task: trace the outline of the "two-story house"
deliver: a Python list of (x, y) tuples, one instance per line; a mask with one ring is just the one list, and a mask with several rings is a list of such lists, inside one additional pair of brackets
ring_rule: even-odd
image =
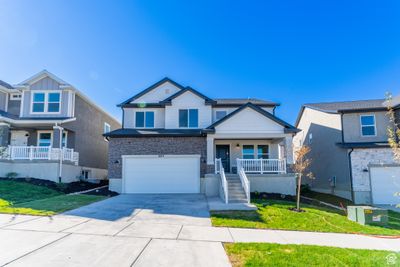
[(248, 200), (250, 191), (295, 194), (295, 179), (286, 166), (293, 164), (292, 137), (299, 130), (275, 116), (275, 110), (278, 104), (271, 101), (255, 99), (213, 99), (204, 95), (191, 87), (185, 87), (169, 79), (165, 78), (120, 104), (123, 115), (122, 128), (104, 135), (109, 139), (109, 167), (110, 189), (119, 192), (130, 193), (204, 193), (210, 196), (220, 194), (225, 201), (236, 201), (235, 196), (241, 195)]
[(107, 174), (107, 160), (108, 142), (101, 134), (120, 127), (120, 123), (73, 86), (45, 70), (18, 84), (11, 85), (2, 81), (0, 83), (0, 145), (1, 149), (0, 162), (0, 177), (4, 177), (9, 173), (16, 173), (18, 177), (31, 177), (59, 181), (60, 175), (63, 182), (68, 182), (76, 180), (81, 176), (85, 178), (105, 178)]
[(390, 124), (383, 98), (374, 100), (303, 104), (295, 126), (302, 130), (293, 140), (296, 146), (304, 144), (311, 147), (310, 156), (314, 162), (310, 169), (314, 173), (315, 179), (307, 181), (313, 190), (321, 192), (334, 194), (352, 200), (358, 204), (400, 204), (400, 198), (396, 196), (396, 192), (400, 192), (400, 165), (396, 163), (388, 143), (387, 128)]

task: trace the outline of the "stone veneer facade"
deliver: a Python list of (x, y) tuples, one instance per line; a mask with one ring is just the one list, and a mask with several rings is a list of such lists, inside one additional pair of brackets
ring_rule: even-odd
[(369, 167), (372, 165), (380, 165), (378, 164), (386, 165), (395, 164), (393, 157), (393, 151), (389, 148), (369, 148), (367, 149), (354, 149), (351, 155), (352, 178), (353, 180), (353, 188), (355, 203), (370, 204), (372, 200), (371, 198), (370, 177), (370, 172)]
[(206, 159), (206, 137), (125, 137), (123, 138), (110, 138), (109, 145), (108, 161), (109, 171), (109, 179), (122, 179), (122, 155), (181, 155), (196, 154), (201, 156), (200, 161), (200, 174), (203, 178), (207, 170)]

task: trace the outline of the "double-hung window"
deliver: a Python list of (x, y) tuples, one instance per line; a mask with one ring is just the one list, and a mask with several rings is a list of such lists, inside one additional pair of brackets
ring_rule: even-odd
[(45, 93), (35, 93), (33, 94), (32, 111), (36, 113), (37, 112), (45, 112)]
[(34, 92), (32, 98), (32, 112), (35, 113), (59, 113), (60, 111), (61, 94), (58, 92)]
[(56, 113), (60, 111), (60, 93), (49, 93), (48, 95), (47, 112), (54, 112)]
[(243, 145), (242, 149), (242, 153), (243, 159), (254, 159), (254, 145)]
[(48, 147), (52, 145), (52, 132), (38, 132), (38, 146), (44, 147)]
[(62, 136), (62, 147), (67, 147), (67, 132), (65, 131), (63, 131)]
[(139, 111), (135, 113), (135, 127), (140, 128), (154, 128), (154, 112), (152, 111)]
[(198, 109), (180, 109), (179, 112), (179, 127), (182, 128), (197, 128), (198, 126)]
[(361, 130), (361, 135), (364, 136), (376, 136), (376, 129), (375, 116), (373, 115), (362, 115), (360, 116)]
[(269, 157), (269, 146), (267, 145), (258, 145), (257, 148), (257, 158), (260, 159), (268, 159)]

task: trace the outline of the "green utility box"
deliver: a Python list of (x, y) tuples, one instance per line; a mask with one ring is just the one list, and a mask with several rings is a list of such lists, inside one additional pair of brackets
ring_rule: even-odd
[(367, 225), (376, 225), (383, 226), (387, 225), (388, 221), (388, 214), (387, 210), (379, 208), (368, 206), (349, 206), (347, 207), (348, 215), (348, 219), (360, 223), (358, 224)]

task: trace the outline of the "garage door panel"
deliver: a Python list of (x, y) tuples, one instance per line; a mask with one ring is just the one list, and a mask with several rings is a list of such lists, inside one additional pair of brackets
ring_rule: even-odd
[(396, 196), (396, 193), (400, 192), (400, 167), (373, 167), (370, 169), (371, 173), (371, 185), (372, 199), (374, 204), (400, 204), (400, 197)]
[(124, 193), (199, 193), (200, 189), (200, 161), (199, 157), (181, 157), (168, 156), (164, 157), (128, 157), (124, 159)]

